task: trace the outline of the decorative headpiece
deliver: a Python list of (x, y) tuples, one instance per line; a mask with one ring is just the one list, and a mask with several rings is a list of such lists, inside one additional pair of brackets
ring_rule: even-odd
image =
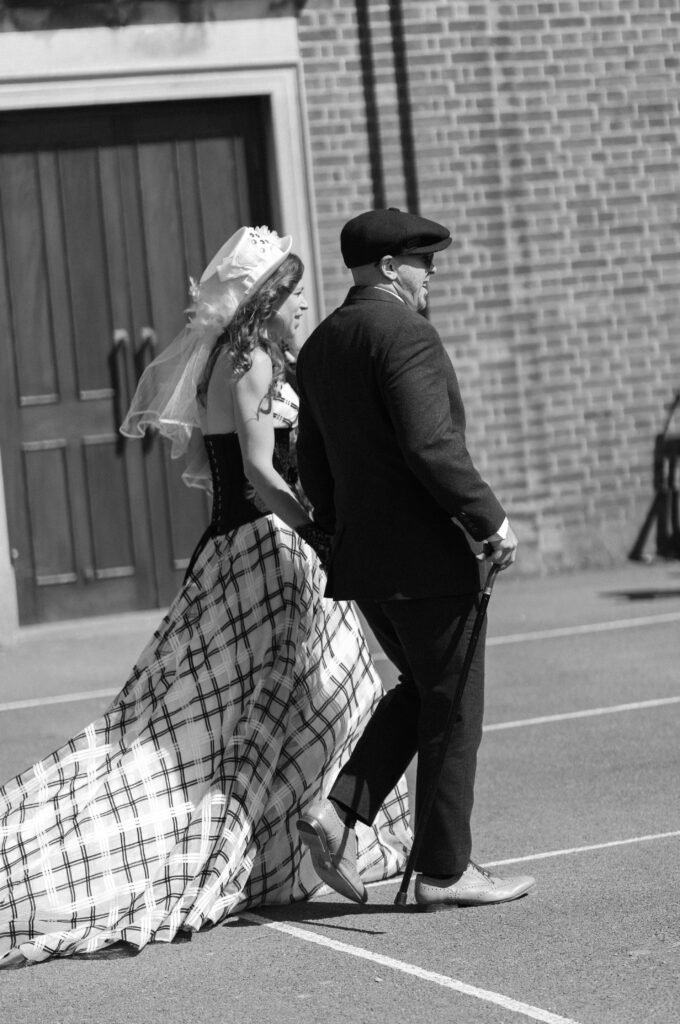
[(197, 285), (192, 285), (192, 295), (199, 315), (206, 312), (200, 309), (203, 304), (228, 322), (242, 303), (282, 264), (290, 252), (292, 244), (291, 236), (279, 237), (277, 233), (265, 227), (246, 227), (241, 228), (230, 237), (217, 252), (203, 272)]
[(204, 270), (198, 283), (192, 280), (190, 292), (192, 301), (187, 325), (144, 371), (120, 431), (125, 435), (134, 438), (142, 437), (147, 429), (154, 428), (171, 441), (171, 457), (177, 458), (189, 452), (188, 464), (182, 478), (188, 485), (210, 489), (210, 476), (201, 439), (193, 433), (200, 424), (197, 392), (211, 349), (236, 312), (278, 268), (290, 253), (293, 239), (289, 236), (280, 237), (270, 228), (245, 226), (236, 231), (221, 247)]

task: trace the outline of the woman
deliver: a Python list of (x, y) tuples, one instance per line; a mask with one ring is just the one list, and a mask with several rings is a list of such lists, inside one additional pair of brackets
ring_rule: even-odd
[[(297, 415), (297, 396), (283, 375), (306, 304), (301, 285), (302, 263), (290, 250), (292, 241), (264, 228), (246, 227), (227, 240), (192, 290), (194, 303), (186, 329), (145, 372), (122, 430), (133, 437), (154, 426), (172, 441), (173, 453), (191, 458), (184, 478), (213, 492), (213, 519), (191, 560), (185, 582), (124, 687), (105, 714), (67, 744), (0, 790), (0, 958), (0, 967), (101, 950), (120, 942), (139, 948), (218, 921), (245, 908), (304, 899), (319, 889), (319, 880), (294, 826), (301, 810), (328, 790), (382, 692), (352, 607), (323, 599), (325, 578), (318, 556), (300, 535), (317, 542), (317, 531), (297, 493), (292, 443)], [(359, 831), (358, 868), (365, 881), (388, 877), (402, 870), (410, 841), (403, 781), (372, 828)]]

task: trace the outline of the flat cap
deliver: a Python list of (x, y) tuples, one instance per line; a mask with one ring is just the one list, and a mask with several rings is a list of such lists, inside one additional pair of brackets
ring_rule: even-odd
[(350, 268), (376, 262), (386, 255), (399, 256), (431, 253), (447, 248), (452, 242), (449, 230), (435, 222), (411, 213), (394, 208), (366, 211), (346, 223), (341, 232), (341, 251), (346, 266)]

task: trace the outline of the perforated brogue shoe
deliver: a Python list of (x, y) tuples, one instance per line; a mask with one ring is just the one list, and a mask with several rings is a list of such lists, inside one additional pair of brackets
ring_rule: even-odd
[(494, 875), (471, 861), (463, 874), (453, 882), (447, 879), (431, 878), (421, 873), (416, 880), (415, 894), (416, 902), (423, 910), (442, 910), (457, 906), (477, 906), (510, 901), (525, 895), (535, 884), (535, 879), (530, 876), (503, 877)]

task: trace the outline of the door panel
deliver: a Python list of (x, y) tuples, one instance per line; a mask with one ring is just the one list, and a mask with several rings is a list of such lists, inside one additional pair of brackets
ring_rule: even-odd
[(61, 208), (63, 212), (63, 243), (66, 260), (67, 279), (69, 284), (68, 307), (71, 313), (70, 351), (75, 358), (74, 394), (83, 400), (112, 397), (107, 360), (110, 343), (112, 321), (105, 236), (102, 215), (102, 197), (98, 154), (95, 149), (83, 149), (60, 153), (58, 162)]
[[(203, 210), (205, 198), (201, 196), (202, 181), (197, 166), (199, 148), (202, 144), (201, 140), (180, 140), (175, 143), (175, 154), (178, 192), (182, 216), (183, 234), (187, 276), (197, 277), (212, 252), (212, 235), (204, 221)], [(244, 202), (242, 216), (246, 216), (247, 206)], [(216, 169), (211, 176), (216, 176), (221, 172)], [(215, 246), (216, 250), (222, 242), (218, 242)], [(213, 206), (213, 218), (215, 213)]]
[(5, 244), (13, 256), (6, 267), (14, 326), (14, 350), (16, 362), (18, 397), (21, 404), (55, 400), (58, 388), (52, 340), (53, 336), (48, 292), (45, 287), (46, 271), (40, 183), (37, 157), (33, 154), (19, 154), (5, 158), (2, 173), (1, 209)]
[[(128, 475), (119, 453), (118, 438), (114, 435), (103, 435), (96, 437), (84, 437), (82, 447), (84, 484), (92, 548), (90, 561), (87, 567), (89, 581), (134, 576), (136, 563), (134, 531)], [(109, 500), (112, 490), (118, 498), (115, 505)]]
[(67, 450), (65, 441), (44, 441), (24, 444), (22, 448), (33, 551), (35, 577), (39, 586), (61, 583), (74, 583), (77, 579), (77, 564), (72, 525), (67, 468)]
[(159, 438), (141, 443), (121, 438), (117, 429), (143, 367), (182, 329), (190, 276), (196, 278), (214, 251), (242, 222), (270, 223), (266, 152), (266, 111), (259, 100), (211, 101), (69, 109), (0, 114), (0, 430), (11, 545), (13, 549), (22, 623), (164, 605), (171, 600), (208, 513), (207, 496), (180, 483), (181, 463), (170, 460), (167, 446)]
[(140, 246), (144, 249), (148, 292), (148, 311), (143, 326), (152, 326), (158, 337), (168, 343), (182, 328), (185, 321), (183, 311), (188, 302), (188, 273), (184, 248), (183, 215), (172, 143), (141, 144), (137, 148), (137, 180), (139, 184), (139, 216)]
[[(251, 214), (248, 183), (246, 179), (246, 168), (254, 166), (258, 159), (255, 153), (247, 154), (245, 141), (242, 137), (230, 139), (202, 139), (195, 142), (196, 179), (195, 191), (199, 198), (207, 246), (207, 257), (217, 250), (228, 235), (222, 233), (226, 225), (232, 225), (235, 231), (241, 224), (250, 223), (254, 220), (260, 223), (257, 217)], [(217, 209), (222, 214), (215, 219), (214, 213)], [(246, 211), (245, 219), (240, 211)], [(213, 173), (213, 168), (217, 168), (217, 173)]]

